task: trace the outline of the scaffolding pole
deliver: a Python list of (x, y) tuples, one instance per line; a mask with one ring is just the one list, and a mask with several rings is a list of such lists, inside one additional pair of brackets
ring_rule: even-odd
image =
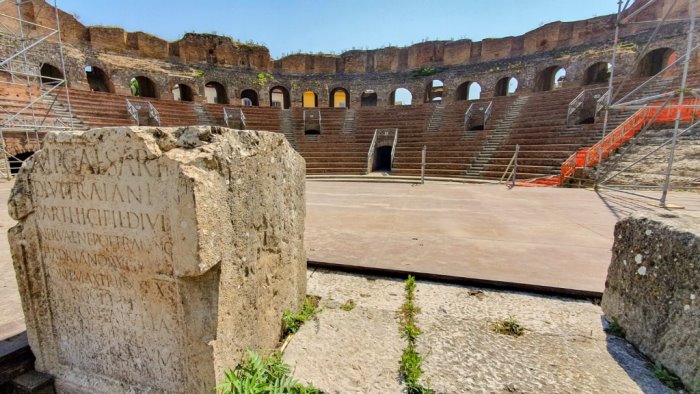
[[(10, 111), (3, 109), (0, 115), (0, 176), (10, 179), (23, 160), (7, 151), (7, 138), (22, 138), (27, 150), (34, 151), (41, 149), (43, 137), (47, 131), (59, 131), (73, 128), (73, 119), (68, 90), (65, 90), (67, 109), (63, 115), (57, 114), (54, 109), (59, 92), (59, 88), (67, 86), (65, 77), (66, 71), (60, 28), (60, 19), (56, 0), (53, 1), (56, 26), (52, 27), (25, 20), (23, 5), (31, 3), (27, 0), (0, 0), (0, 4), (6, 3), (17, 15), (10, 15), (0, 12), (0, 26), (3, 36), (9, 38), (11, 45), (5, 46), (0, 63), (0, 73), (7, 76), (7, 80), (0, 80), (0, 84), (10, 85), (16, 89), (24, 86), (25, 90), (18, 102), (17, 109)], [(43, 75), (40, 68), (43, 57), (38, 54), (38, 48), (53, 46), (60, 62), (60, 78)]]

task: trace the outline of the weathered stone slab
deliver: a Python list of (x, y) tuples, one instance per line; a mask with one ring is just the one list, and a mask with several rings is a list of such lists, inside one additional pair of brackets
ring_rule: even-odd
[(606, 287), (602, 301), (602, 308), (608, 320), (616, 320), (625, 331), (627, 339), (653, 360), (658, 361), (678, 375), (689, 388), (700, 383), (700, 223), (696, 218), (671, 215), (638, 214), (618, 222), (615, 228), (615, 238), (612, 261), (609, 270)]
[(238, 364), (246, 349), (272, 349), (279, 339), (282, 311), (297, 308), (304, 297), (306, 261), (303, 245), (305, 163), (280, 134), (209, 127), (167, 128), (120, 127), (47, 135), (44, 148), (27, 161), (17, 178), (9, 203), (10, 215), (20, 222), (8, 232), (31, 345), (38, 370), (55, 375), (58, 392), (152, 392), (189, 393), (210, 392), (226, 370)]

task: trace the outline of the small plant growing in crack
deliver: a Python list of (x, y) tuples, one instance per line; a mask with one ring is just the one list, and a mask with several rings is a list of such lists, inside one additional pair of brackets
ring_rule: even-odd
[(320, 298), (316, 296), (307, 295), (300, 310), (297, 312), (293, 312), (289, 310), (285, 311), (282, 316), (283, 328), (283, 334), (284, 336), (296, 333), (305, 322), (314, 318), (318, 312), (318, 307)]
[(407, 341), (407, 345), (404, 349), (401, 357), (399, 371), (400, 375), (404, 382), (407, 394), (433, 394), (434, 390), (418, 382), (423, 372), (422, 367), (423, 356), (418, 353), (416, 349), (416, 343), (417, 339), (422, 332), (416, 323), (416, 315), (420, 312), (420, 308), (414, 304), (416, 283), (415, 278), (410, 275), (405, 283), (405, 300), (398, 312), (398, 316), (400, 323), (400, 329), (401, 337)]
[(508, 317), (508, 318), (501, 320), (495, 322), (492, 327), (492, 330), (497, 333), (505, 335), (509, 335), (518, 337), (524, 334), (524, 329), (522, 325), (513, 317)]
[(625, 330), (624, 329), (615, 318), (610, 319), (612, 320), (608, 320), (608, 325), (606, 331), (610, 334), (621, 338), (625, 338), (626, 334)]
[(355, 305), (355, 304), (354, 300), (350, 299), (348, 300), (340, 306), (340, 310), (341, 309), (344, 311), (348, 312), (354, 309)]
[(653, 365), (653, 369), (652, 369), (654, 376), (666, 386), (674, 390), (681, 390), (684, 388), (680, 378), (670, 371), (659, 362), (658, 361)]

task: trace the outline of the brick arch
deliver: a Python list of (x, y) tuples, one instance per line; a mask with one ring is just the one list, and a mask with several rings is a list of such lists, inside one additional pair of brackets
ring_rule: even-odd
[(4, 137), (5, 147), (6, 152), (10, 155), (15, 156), (24, 154), (29, 153), (33, 153), (39, 150), (40, 146), (39, 142), (35, 139), (27, 139), (25, 133), (19, 133), (15, 136), (12, 132), (6, 132)]

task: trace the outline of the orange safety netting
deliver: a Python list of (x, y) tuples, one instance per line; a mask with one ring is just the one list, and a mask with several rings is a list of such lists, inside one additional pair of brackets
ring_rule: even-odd
[(606, 136), (601, 141), (590, 147), (580, 149), (569, 157), (561, 166), (561, 172), (559, 178), (560, 185), (573, 176), (576, 168), (592, 167), (598, 164), (600, 160), (608, 157), (612, 152), (637, 134), (649, 122), (659, 123), (675, 121), (677, 115), (680, 110), (680, 121), (689, 121), (695, 118), (700, 112), (698, 105), (698, 100), (691, 100), (681, 106), (675, 105), (669, 105), (661, 109), (662, 102), (648, 108), (641, 108)]

